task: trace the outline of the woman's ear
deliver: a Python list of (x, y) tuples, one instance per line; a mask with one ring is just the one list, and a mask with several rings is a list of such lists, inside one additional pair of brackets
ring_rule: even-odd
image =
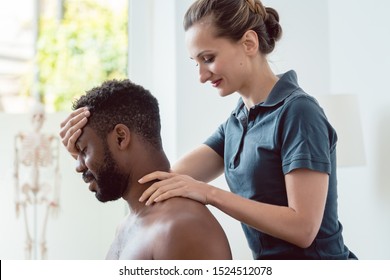
[(115, 141), (118, 148), (122, 150), (122, 149), (126, 149), (129, 145), (131, 140), (131, 133), (129, 129), (126, 125), (122, 124), (117, 124), (114, 129), (113, 132), (113, 136)]
[(253, 55), (258, 53), (259, 51), (259, 44), (258, 37), (256, 32), (252, 30), (249, 30), (245, 32), (241, 39), (242, 44), (244, 45), (245, 51), (248, 55)]

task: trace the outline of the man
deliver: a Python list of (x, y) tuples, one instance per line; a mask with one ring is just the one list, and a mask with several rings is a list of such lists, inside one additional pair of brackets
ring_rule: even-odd
[(169, 171), (170, 165), (162, 147), (160, 132), (160, 120), (157, 100), (144, 88), (127, 80), (118, 81), (114, 80), (105, 82), (99, 87), (91, 89), (74, 104), (73, 110), (85, 107), (89, 109), (90, 114), (88, 122), (77, 141), (76, 146), (78, 150), (76, 171), (82, 174), (83, 179), (89, 186), (90, 191), (94, 192), (98, 200), (102, 202), (112, 201), (121, 198), (127, 201), (130, 210), (129, 214), (118, 227), (116, 236), (107, 255), (107, 259), (216, 259), (231, 259), (231, 253), (227, 238), (222, 228), (210, 211), (203, 204), (184, 198), (176, 198), (148, 206), (138, 201), (145, 188), (145, 184), (141, 185), (137, 180), (146, 174), (158, 170)]

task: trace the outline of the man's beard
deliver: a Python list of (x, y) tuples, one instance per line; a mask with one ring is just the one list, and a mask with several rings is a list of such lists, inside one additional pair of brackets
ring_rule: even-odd
[(104, 163), (98, 171), (96, 178), (96, 182), (98, 189), (95, 195), (98, 200), (102, 202), (113, 201), (118, 199), (122, 197), (128, 186), (128, 183), (130, 179), (130, 176), (120, 172), (119, 167), (113, 158), (108, 148), (109, 147), (105, 147)]

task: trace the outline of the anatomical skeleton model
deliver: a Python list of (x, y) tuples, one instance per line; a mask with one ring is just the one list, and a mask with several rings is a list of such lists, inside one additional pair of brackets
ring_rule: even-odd
[[(55, 215), (59, 207), (59, 183), (60, 178), (59, 169), (59, 145), (58, 138), (41, 133), (41, 129), (45, 120), (45, 112), (42, 104), (37, 103), (33, 106), (31, 119), (33, 131), (26, 133), (20, 132), (15, 137), (15, 165), (14, 165), (16, 212), (17, 216), (23, 215), (26, 233), (25, 255), (26, 259), (38, 259), (38, 241), (40, 246), (41, 259), (47, 259), (46, 234), (46, 229), (50, 212)], [(38, 239), (38, 234), (40, 228), (40, 238)]]

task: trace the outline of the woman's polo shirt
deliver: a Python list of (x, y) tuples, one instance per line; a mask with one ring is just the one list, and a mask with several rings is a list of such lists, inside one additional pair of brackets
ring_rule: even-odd
[(297, 83), (297, 77), (295, 71), (289, 71), (281, 76), (265, 101), (247, 110), (241, 98), (236, 108), (228, 118), (205, 143), (219, 154), (224, 160), (226, 180), (231, 191), (246, 198), (266, 203), (283, 206), (288, 206), (284, 175), (295, 169), (304, 168), (329, 174), (329, 186), (323, 221), (316, 239), (309, 248), (303, 249), (284, 241), (258, 231), (244, 224), (242, 226), (255, 259), (344, 259), (348, 257), (349, 251), (344, 245), (342, 235), (342, 227), (338, 220), (337, 211), (336, 152), (337, 135), (325, 116), (324, 112), (315, 99), (304, 92)]

